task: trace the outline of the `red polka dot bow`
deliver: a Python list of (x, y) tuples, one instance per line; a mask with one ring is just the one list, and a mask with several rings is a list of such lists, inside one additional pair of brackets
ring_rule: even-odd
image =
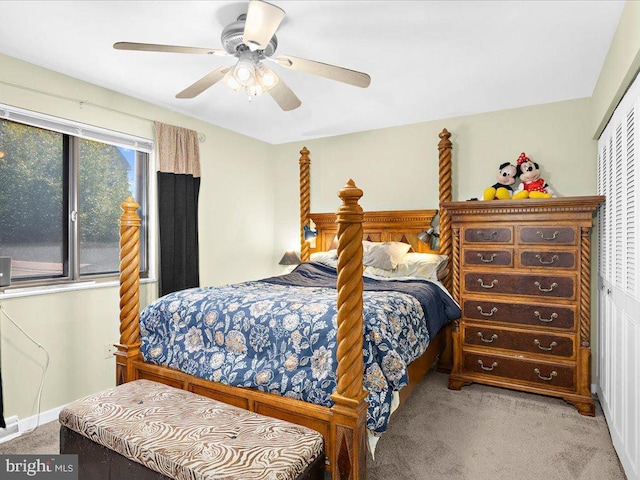
[(520, 165), (523, 163), (530, 161), (529, 157), (526, 156), (524, 152), (522, 152), (518, 158), (517, 160), (517, 164)]

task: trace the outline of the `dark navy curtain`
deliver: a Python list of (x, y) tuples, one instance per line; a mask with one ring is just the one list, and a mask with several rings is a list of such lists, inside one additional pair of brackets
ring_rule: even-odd
[(155, 122), (159, 158), (158, 189), (160, 256), (159, 292), (161, 296), (176, 291), (199, 286), (198, 223), (198, 200), (200, 185), (199, 143), (197, 132), (183, 128)]
[(160, 296), (176, 291), (199, 286), (198, 227), (197, 215), (198, 211), (198, 199), (200, 184), (200, 178), (186, 175), (158, 172), (159, 222), (160, 254)]

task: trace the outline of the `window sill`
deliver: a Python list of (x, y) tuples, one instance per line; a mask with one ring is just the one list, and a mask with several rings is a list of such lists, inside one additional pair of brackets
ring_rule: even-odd
[[(0, 291), (0, 300), (23, 297), (73, 291), (92, 289), (107, 287), (115, 287), (119, 286), (119, 280), (111, 280), (109, 281), (85, 281), (67, 284), (51, 285), (30, 286), (22, 287), (17, 286), (13, 287), (6, 287), (4, 291)], [(141, 284), (153, 283), (157, 282), (157, 279), (151, 278), (140, 279)]]

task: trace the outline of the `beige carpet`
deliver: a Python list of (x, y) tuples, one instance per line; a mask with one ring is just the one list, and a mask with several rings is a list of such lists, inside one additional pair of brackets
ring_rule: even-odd
[(409, 480), (435, 479), (494, 480), (571, 480), (575, 479), (614, 480), (626, 478), (613, 447), (604, 417), (598, 405), (596, 418), (581, 416), (574, 407), (559, 399), (473, 384), (458, 391), (447, 390), (447, 375), (432, 372), (418, 386), (415, 392), (392, 418), (389, 430), (379, 441), (375, 461), (368, 464), (368, 480), (398, 479)]
[[(602, 411), (598, 408), (596, 418), (580, 416), (574, 407), (558, 399), (478, 385), (467, 386), (460, 391), (451, 391), (446, 388), (448, 376), (431, 372), (398, 412), (393, 415), (389, 430), (379, 441), (374, 462), (369, 458), (367, 480), (591, 480), (625, 480), (625, 476), (614, 451)], [(40, 427), (33, 433), (0, 445), (0, 454), (41, 454), (58, 452), (58, 423), (52, 422)]]
[(59, 423), (55, 421), (40, 426), (30, 433), (25, 433), (13, 440), (6, 442), (0, 444), (0, 454), (55, 454), (59, 453)]

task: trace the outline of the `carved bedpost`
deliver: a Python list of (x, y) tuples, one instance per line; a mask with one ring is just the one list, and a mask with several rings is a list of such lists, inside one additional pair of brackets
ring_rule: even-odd
[(300, 255), (301, 261), (308, 261), (310, 257), (310, 247), (309, 242), (305, 240), (304, 230), (304, 226), (308, 226), (310, 213), (310, 165), (309, 150), (304, 146), (300, 152), (301, 156), (299, 160), (300, 172), (300, 234), (301, 250)]
[(141, 224), (140, 219), (136, 212), (139, 206), (132, 197), (128, 197), (121, 205), (123, 213), (120, 218), (120, 343), (116, 345), (117, 349), (116, 356), (116, 381), (117, 385), (133, 380), (132, 361), (140, 356), (139, 314), (139, 228)]
[[(456, 369), (455, 373), (459, 373), (459, 368), (462, 363), (461, 353), (462, 349), (462, 340), (460, 326), (460, 319), (455, 319), (451, 325), (446, 328), (448, 329), (444, 351), (438, 366), (439, 371), (450, 373)], [(460, 300), (460, 228), (456, 226), (453, 230), (453, 288), (450, 292), (455, 300), (461, 305)]]
[[(440, 140), (438, 145), (439, 155), (439, 193), (440, 217), (439, 221), (440, 229), (440, 253), (449, 256), (449, 266), (451, 267), (452, 251), (451, 219), (448, 211), (443, 208), (443, 203), (452, 200), (452, 168), (451, 155), (452, 143), (449, 139), (452, 134), (445, 129), (439, 134)], [(451, 291), (452, 283), (452, 274), (451, 269), (442, 282), (449, 291)]]
[[(449, 212), (443, 207), (443, 203), (452, 200), (452, 164), (451, 157), (452, 143), (450, 139), (451, 134), (445, 127), (439, 135), (440, 141), (438, 145), (439, 155), (439, 218), (440, 240), (440, 253), (448, 256), (449, 260), (448, 265), (449, 271), (442, 282), (449, 292), (452, 292), (452, 275), (454, 270), (452, 266), (453, 256), (453, 250), (451, 226), (451, 220)], [(445, 346), (438, 363), (438, 370), (442, 372), (450, 372), (453, 365), (453, 349), (452, 326), (446, 326), (447, 330), (445, 338)]]
[(364, 213), (358, 202), (363, 193), (350, 179), (339, 194), (343, 202), (337, 213), (338, 237), (337, 324), (338, 328), (337, 339), (337, 390), (331, 397), (334, 401), (335, 429), (333, 433), (335, 449), (334, 458), (330, 458), (333, 480), (364, 480), (366, 476), (366, 423), (367, 405), (365, 398), (367, 393), (363, 388), (364, 365), (363, 360), (363, 288), (362, 271), (363, 267), (362, 228)]

